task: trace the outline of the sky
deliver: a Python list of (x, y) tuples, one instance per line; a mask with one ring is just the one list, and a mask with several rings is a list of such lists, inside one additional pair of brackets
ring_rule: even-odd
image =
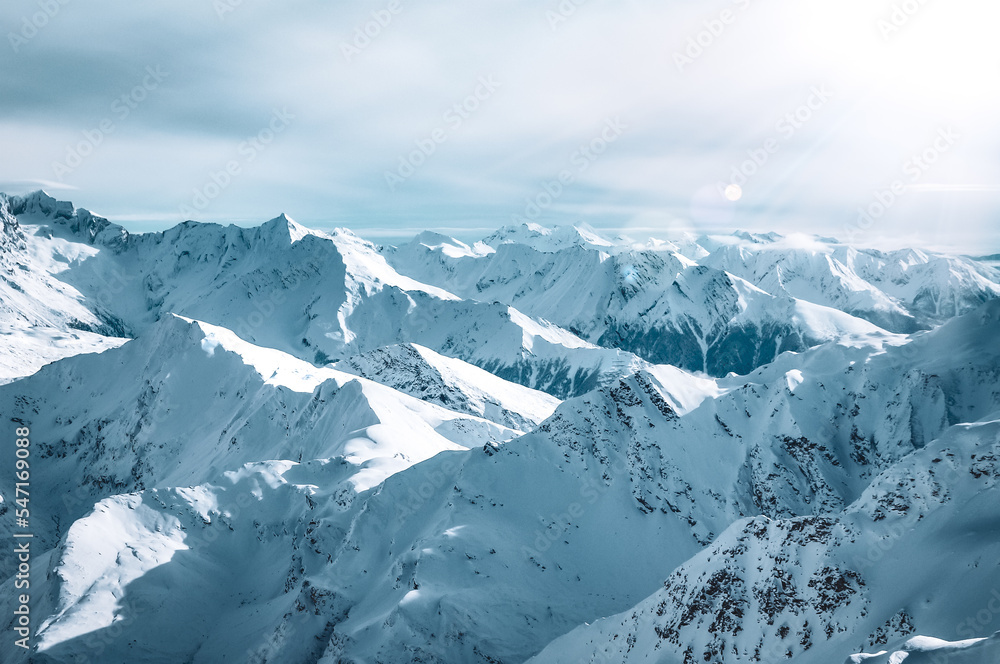
[(1000, 5), (990, 0), (615, 0), (482, 0), (475, 2), (392, 0), (340, 2), (232, 0), (124, 3), (101, 0), (7, 0), (0, 8), (5, 43), (0, 44), (0, 191), (19, 193), (40, 188), (138, 231), (165, 229), (185, 219), (253, 225), (283, 213), (310, 227), (348, 226), (366, 237), (394, 240), (429, 228), (469, 240), (503, 225), (529, 221), (549, 225), (576, 223), (635, 236), (735, 230), (815, 233), (867, 245), (917, 245), (983, 253), (1000, 251), (1000, 44)]

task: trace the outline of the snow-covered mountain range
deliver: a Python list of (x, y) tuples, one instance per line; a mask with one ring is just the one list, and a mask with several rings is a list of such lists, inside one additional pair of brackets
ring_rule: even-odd
[[(1, 661), (138, 663), (659, 662), (666, 664), (769, 662), (880, 664), (1000, 661), (1000, 321), (1000, 273), (986, 261), (915, 249), (886, 252), (824, 238), (751, 234), (635, 240), (602, 235), (586, 227), (509, 226), (471, 245), (429, 231), (400, 246), (375, 246), (345, 229), (309, 230), (283, 215), (254, 228), (187, 222), (162, 233), (134, 234), (98, 216), (40, 193), (0, 197), (0, 408), (10, 426), (31, 429), (31, 652), (4, 640)], [(0, 475), (0, 535), (13, 542), (14, 476)], [(3, 596), (16, 597), (17, 560), (0, 558)]]

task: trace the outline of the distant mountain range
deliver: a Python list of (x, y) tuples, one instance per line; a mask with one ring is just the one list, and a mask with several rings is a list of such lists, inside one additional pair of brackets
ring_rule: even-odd
[[(471, 245), (428, 231), (399, 246), (375, 246), (345, 229), (311, 231), (283, 215), (254, 228), (187, 222), (161, 233), (133, 234), (97, 215), (40, 193), (0, 197), (0, 409), (11, 426), (32, 430), (32, 662), (172, 663), (591, 662), (870, 664), (992, 662), (1000, 656), (1000, 273), (990, 261), (913, 249), (885, 252), (815, 237), (744, 233), (638, 241), (602, 235), (587, 227), (508, 226)], [(0, 473), (0, 535), (13, 542), (14, 475)], [(0, 560), (4, 595), (15, 597), (16, 561), (8, 555)], [(0, 644), (2, 662), (28, 661), (10, 637)]]

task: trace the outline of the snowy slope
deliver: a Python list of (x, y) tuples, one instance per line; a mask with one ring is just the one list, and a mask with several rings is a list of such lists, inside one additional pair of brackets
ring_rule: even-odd
[(126, 339), (120, 338), (126, 331), (100, 307), (88, 307), (83, 295), (73, 287), (59, 280), (58, 275), (66, 270), (69, 264), (93, 253), (89, 247), (45, 235), (35, 237), (36, 227), (20, 224), (11, 210), (20, 210), (19, 199), (11, 200), (0, 194), (0, 336), (0, 384), (35, 372), (46, 363), (80, 353), (98, 352), (121, 345)]
[[(384, 249), (388, 261), (400, 271), (428, 283), (435, 283), (463, 297), (508, 303), (527, 313), (551, 321), (595, 343), (630, 351), (654, 363), (667, 363), (716, 375), (745, 373), (774, 359), (781, 351), (800, 351), (822, 342), (847, 336), (880, 334), (879, 327), (810, 299), (797, 299), (782, 289), (769, 293), (728, 272), (695, 261), (679, 252), (676, 244), (639, 249), (622, 239), (618, 245), (583, 229), (521, 228), (509, 228), (483, 241), (476, 251), (453, 240), (423, 235), (400, 247)], [(688, 253), (703, 255), (687, 246)], [(492, 243), (494, 251), (484, 250)]]
[(860, 499), (841, 514), (776, 521), (761, 517), (735, 523), (714, 544), (668, 576), (662, 589), (632, 609), (580, 628), (553, 643), (531, 662), (745, 662), (787, 658), (802, 663), (844, 661), (849, 654), (907, 635), (935, 633), (953, 639), (969, 629), (966, 618), (996, 599), (989, 592), (1000, 583), (1000, 544), (993, 535), (1000, 522), (1000, 510), (993, 496), (1000, 471), (1000, 419), (989, 422), (959, 426), (924, 449), (910, 455), (880, 475)]
[(526, 432), (551, 415), (560, 401), (547, 394), (505, 381), (488, 372), (458, 360), (448, 358), (416, 344), (406, 344), (384, 347), (337, 363), (335, 368), (379, 382), (426, 401), (436, 403), (452, 410), (480, 416)]
[[(773, 517), (755, 516), (753, 484), (742, 474), (750, 442), (764, 437), (733, 415), (753, 403), (764, 431), (780, 431), (812, 421), (768, 416), (771, 390), (787, 401), (809, 391), (811, 382), (789, 378), (790, 369), (764, 367), (745, 381), (686, 383), (675, 388), (644, 372), (563, 404), (535, 432), (502, 445), (446, 453), (400, 472), (349, 502), (333, 499), (353, 470), (344, 460), (255, 465), (183, 495), (140, 499), (159, 513), (142, 519), (180, 524), (167, 539), (183, 538), (188, 552), (135, 579), (113, 567), (107, 596), (127, 598), (116, 610), (127, 629), (108, 641), (107, 661), (125, 661), (144, 621), (191, 616), (174, 629), (188, 633), (209, 613), (213, 620), (181, 644), (192, 661), (216, 661), (313, 643), (312, 660), (522, 661), (574, 627), (638, 605), (648, 617), (622, 627), (612, 618), (594, 625), (619, 625), (594, 637), (574, 632), (544, 653), (589, 653), (635, 635), (634, 651), (660, 660), (671, 645), (654, 631), (677, 629), (677, 662), (686, 648), (718, 649), (723, 639), (744, 655), (759, 646), (790, 648), (800, 661), (839, 661), (868, 647), (867, 636), (896, 638), (914, 627), (931, 634), (956, 610), (947, 597), (987, 601), (998, 568), (973, 562), (997, 558), (989, 521), (1000, 422), (927, 424), (933, 439), (914, 452), (885, 442), (886, 452), (852, 463), (875, 467), (872, 487), (842, 483), (838, 501), (817, 502), (829, 477), (847, 478), (840, 461), (850, 462), (851, 450), (773, 438), (768, 449), (791, 483), (770, 480)], [(833, 392), (912, 371), (939, 371), (945, 361), (931, 350), (947, 344), (957, 355), (957, 370), (942, 377), (950, 394), (968, 404), (1000, 411), (995, 379), (963, 360), (993, 354), (1000, 311), (993, 305), (910, 342), (928, 346), (923, 352), (831, 345), (785, 359), (805, 376), (829, 364), (820, 381)], [(67, 661), (82, 645), (66, 635), (92, 632), (82, 605), (94, 595), (67, 595), (44, 641), (54, 661)], [(230, 536), (250, 553), (250, 564), (271, 572), (228, 579), (207, 606), (196, 586), (232, 565)], [(955, 558), (941, 527), (980, 534), (967, 542), (952, 575), (940, 575), (941, 561)], [(782, 607), (774, 624), (749, 625), (758, 590)], [(264, 491), (251, 517), (231, 518), (242, 494), (230, 484), (247, 481), (245, 492)], [(61, 546), (64, 565), (86, 566), (96, 541)], [(959, 595), (937, 592), (931, 605), (908, 602), (933, 576), (942, 588), (959, 584)], [(667, 577), (678, 607), (657, 617), (661, 599), (642, 601)], [(858, 412), (856, 436), (869, 439), (884, 430)], [(874, 410), (908, 412), (890, 389)], [(169, 605), (150, 607), (166, 582), (179, 589)], [(268, 626), (234, 640), (223, 638), (226, 631), (245, 624)], [(140, 560), (172, 546), (158, 534)], [(911, 552), (904, 567), (881, 549), (891, 544), (893, 552)], [(220, 518), (228, 525), (218, 540), (205, 533)], [(179, 653), (158, 650), (143, 661), (169, 661)], [(858, 378), (850, 358), (860, 358), (871, 374)], [(906, 580), (891, 575), (903, 569), (925, 571)], [(880, 599), (870, 588), (902, 588)], [(683, 395), (687, 408), (677, 411), (673, 391)], [(150, 616), (137, 621), (131, 601)], [(723, 616), (725, 633), (706, 616)], [(774, 576), (788, 573), (787, 585), (775, 586)], [(134, 510), (118, 507), (129, 524)], [(794, 640), (780, 637), (785, 622)]]
[[(354, 469), (342, 500), (350, 500), (353, 493), (376, 485), (390, 475), (440, 452), (507, 440), (521, 432), (479, 417), (451, 411), (368, 380), (331, 369), (319, 368), (275, 350), (252, 346), (225, 329), (171, 316), (157, 323), (147, 335), (104, 354), (75, 357), (49, 366), (32, 376), (0, 388), (0, 409), (14, 421), (29, 423), (38, 446), (34, 455), (44, 466), (43, 479), (55, 490), (39, 494), (35, 507), (49, 518), (37, 521), (36, 540), (47, 545), (62, 536), (69, 525), (102, 497), (158, 486), (187, 486), (210, 480), (245, 463), (275, 458), (298, 460), (342, 456)], [(0, 482), (5, 501), (11, 494), (11, 479)], [(0, 526), (7, 532), (12, 525), (5, 519)], [(68, 493), (56, 487), (74, 487)]]
[[(273, 643), (308, 642), (325, 651), (329, 659), (408, 661), (420, 655), (431, 661), (475, 661), (478, 652), (506, 661), (522, 659), (574, 624), (639, 599), (656, 579), (657, 569), (685, 559), (699, 548), (683, 519), (669, 513), (643, 514), (631, 492), (629, 451), (620, 448), (626, 418), (642, 418), (664, 427), (673, 415), (654, 382), (618, 390), (636, 390), (636, 401), (606, 423), (620, 433), (584, 456), (569, 455), (571, 438), (555, 446), (533, 434), (502, 445), (444, 454), (397, 474), (346, 504), (337, 493), (351, 471), (343, 460), (256, 464), (195, 489), (148, 489), (138, 497), (108, 498), (96, 512), (75, 523), (56, 550), (45, 592), (55, 600), (41, 643), (56, 661), (64, 661), (84, 646), (72, 637), (109, 626), (116, 609), (126, 629), (108, 643), (104, 661), (135, 661), (128, 645), (142, 630), (131, 606), (142, 606), (143, 622), (156, 621), (186, 632), (210, 614), (213, 618), (180, 644), (191, 661), (221, 661)], [(632, 563), (628, 574), (607, 575), (625, 543), (656, 553)], [(102, 583), (63, 581), (79, 576), (71, 570), (93, 568), (92, 559), (127, 560), (93, 573)], [(87, 533), (105, 532), (105, 511), (131, 535), (116, 543)], [(258, 570), (252, 575), (212, 580), (217, 571), (234, 567), (234, 551), (244, 559), (238, 567)], [(167, 661), (183, 656), (173, 649), (143, 656), (146, 661)], [(239, 629), (240, 638), (230, 638), (229, 629), (257, 620), (268, 629)], [(87, 606), (93, 601), (107, 607), (97, 620)], [(163, 563), (141, 575), (143, 560)], [(220, 591), (204, 594), (197, 589), (206, 582)], [(222, 523), (221, 536), (214, 540), (208, 531)], [(162, 586), (175, 588), (164, 605)], [(235, 510), (242, 500), (254, 509)], [(123, 501), (152, 509), (130, 509)], [(161, 641), (142, 641), (160, 648)]]

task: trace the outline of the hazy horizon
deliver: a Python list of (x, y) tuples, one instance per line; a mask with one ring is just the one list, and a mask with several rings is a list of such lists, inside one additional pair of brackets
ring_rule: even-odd
[(410, 229), (457, 229), (455, 236), (525, 220), (550, 225), (584, 222), (603, 230), (654, 229), (659, 236), (733, 230), (819, 233), (860, 242), (1000, 251), (997, 217), (1000, 206), (1000, 131), (993, 121), (1000, 109), (1000, 49), (991, 33), (1000, 8), (969, 0), (944, 5), (854, 0), (834, 5), (813, 0), (782, 8), (750, 0), (621, 4), (576, 0), (455, 6), (390, 0), (354, 6), (260, 6), (229, 0), (187, 8), (160, 2), (131, 6), (17, 0), (0, 9), (8, 34), (3, 52), (6, 102), (0, 112), (0, 190), (15, 192), (41, 188), (137, 230), (163, 229), (186, 219), (252, 225), (284, 212), (309, 226), (343, 225), (374, 236), (405, 236)]

